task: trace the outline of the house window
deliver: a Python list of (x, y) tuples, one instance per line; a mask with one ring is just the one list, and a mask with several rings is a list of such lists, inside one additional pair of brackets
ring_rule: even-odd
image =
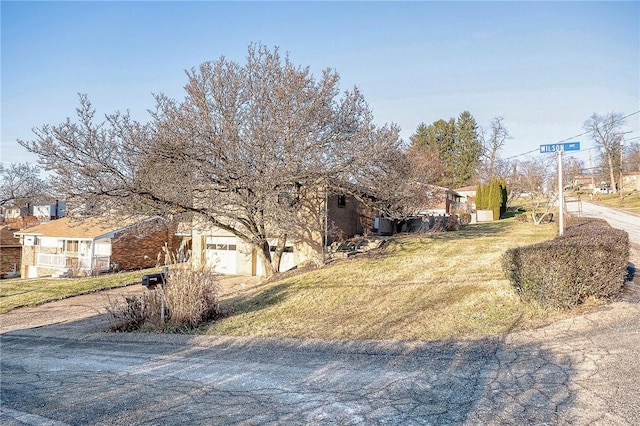
[(346, 207), (346, 196), (344, 195), (339, 195), (338, 198), (338, 207), (342, 208)]
[(236, 251), (237, 247), (235, 244), (216, 244), (210, 243), (206, 245), (206, 249), (208, 250), (229, 251)]
[[(294, 251), (292, 246), (285, 246), (283, 253), (293, 253), (293, 251)], [(270, 246), (270, 250), (271, 252), (275, 252), (277, 248), (276, 246)]]
[(68, 252), (73, 253), (77, 253), (79, 250), (79, 241), (77, 240), (67, 240), (69, 241), (65, 241), (65, 251)]

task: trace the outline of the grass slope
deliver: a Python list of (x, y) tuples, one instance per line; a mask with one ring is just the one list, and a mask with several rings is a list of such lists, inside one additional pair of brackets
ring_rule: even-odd
[(518, 223), (510, 219), (488, 224), (469, 225), (460, 231), (428, 236), (407, 236), (393, 239), (382, 253), (342, 261), (328, 267), (301, 274), (257, 288), (250, 292), (222, 301), (222, 307), (229, 315), (201, 331), (210, 334), (335, 339), (385, 339), (420, 340), (476, 338), (545, 323), (562, 314), (522, 304), (500, 269), (500, 258), (506, 249), (519, 245), (526, 245), (553, 238), (557, 231), (555, 226)]

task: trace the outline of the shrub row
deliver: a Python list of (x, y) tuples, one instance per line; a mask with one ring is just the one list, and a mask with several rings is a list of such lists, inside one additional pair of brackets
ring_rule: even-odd
[(563, 236), (552, 240), (534, 245), (510, 249), (504, 255), (502, 261), (503, 270), (524, 301), (534, 301), (546, 306), (566, 308), (580, 304), (590, 297), (603, 298), (610, 298), (620, 294), (626, 277), (629, 258), (629, 238), (626, 232), (612, 228), (603, 220), (578, 218), (570, 221)]

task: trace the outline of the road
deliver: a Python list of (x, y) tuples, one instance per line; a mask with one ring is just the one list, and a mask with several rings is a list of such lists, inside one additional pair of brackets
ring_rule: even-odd
[(609, 208), (585, 201), (579, 202), (574, 199), (568, 198), (566, 203), (568, 212), (573, 214), (577, 214), (582, 216), (589, 217), (601, 218), (605, 220), (613, 227), (627, 231), (631, 243), (640, 245), (640, 216), (616, 209)]
[(377, 424), (405, 425), (420, 424), (604, 424), (625, 425), (640, 424), (640, 407), (637, 403), (640, 387), (640, 307), (637, 303), (617, 302), (604, 310), (554, 324), (542, 329), (473, 341), (456, 341), (431, 343), (302, 341), (290, 339), (256, 339), (203, 336), (106, 333), (92, 329), (94, 318), (6, 332), (1, 335), (1, 394), (0, 423), (7, 425), (121, 425), (236, 424), (240, 425)]

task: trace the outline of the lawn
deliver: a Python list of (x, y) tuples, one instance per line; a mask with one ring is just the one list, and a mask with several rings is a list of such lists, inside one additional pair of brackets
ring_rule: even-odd
[(134, 283), (140, 283), (141, 276), (148, 273), (158, 272), (159, 268), (130, 272), (126, 272), (83, 278), (55, 278), (24, 279), (19, 278), (0, 280), (0, 314), (22, 306), (35, 306), (49, 301), (62, 299), (76, 295), (106, 289), (124, 286)]
[(474, 338), (542, 325), (567, 314), (521, 303), (500, 268), (500, 257), (510, 247), (534, 243), (553, 238), (558, 231), (554, 225), (535, 225), (507, 219), (499, 222), (466, 226), (460, 231), (426, 236), (407, 236), (394, 238), (382, 252), (337, 262), (330, 266), (304, 273), (259, 287), (249, 292), (222, 300), (221, 304), (225, 317), (203, 329), (202, 333), (245, 336), (275, 336), (301, 338), (342, 339), (383, 339), (422, 340)]
[(636, 190), (632, 192), (626, 190), (623, 194), (623, 203), (621, 207), (620, 200), (620, 194), (599, 194), (599, 197), (595, 198), (594, 201), (595, 202), (602, 205), (614, 208), (622, 208), (624, 210), (635, 213), (640, 213), (640, 191)]

